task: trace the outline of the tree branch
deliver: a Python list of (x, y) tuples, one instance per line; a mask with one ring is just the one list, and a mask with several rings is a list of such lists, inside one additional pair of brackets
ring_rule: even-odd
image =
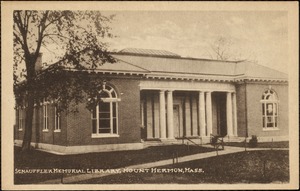
[[(66, 36), (60, 34), (48, 33), (49, 34), (45, 34), (44, 37), (45, 39), (45, 37), (49, 37), (50, 39), (50, 36), (55, 36), (63, 38), (69, 40), (74, 40)], [(88, 43), (84, 43), (79, 41), (76, 41), (77, 43), (81, 45), (88, 46), (89, 44)], [(54, 41), (52, 37), (51, 39)]]
[(22, 41), (18, 35), (14, 32), (13, 34), (18, 42), (20, 43), (23, 48), (24, 45)]
[(70, 40), (72, 40), (68, 37), (64, 36), (60, 34), (48, 33), (46, 34), (44, 34), (43, 38), (50, 36), (56, 36), (60, 37)]
[(58, 45), (61, 45), (50, 36), (48, 36), (49, 38), (50, 39), (55, 43)]
[(36, 60), (40, 51), (41, 46), (43, 39), (43, 33), (45, 29), (45, 25), (48, 15), (49, 11), (46, 11), (40, 23), (41, 29), (41, 31), (39, 31), (39, 35), (38, 39), (37, 46), (35, 53), (35, 58)]
[(45, 24), (45, 29), (50, 25), (57, 21), (61, 19), (64, 15), (62, 13), (62, 15), (55, 19), (51, 21), (49, 21), (49, 22), (46, 26)]
[(47, 45), (43, 42), (42, 41), (42, 46), (47, 49), (47, 50), (53, 54), (54, 54), (56, 53), (47, 48)]
[(30, 54), (30, 53), (27, 43), (27, 31), (26, 31), (22, 22), (20, 11), (16, 11), (16, 14), (12, 14), (14, 15), (14, 21), (16, 24), (18, 28), (23, 39), (23, 47), (25, 55), (25, 56), (29, 56)]
[(25, 11), (24, 24), (25, 30), (28, 31), (29, 25), (29, 21), (32, 14), (31, 15), (31, 11)]

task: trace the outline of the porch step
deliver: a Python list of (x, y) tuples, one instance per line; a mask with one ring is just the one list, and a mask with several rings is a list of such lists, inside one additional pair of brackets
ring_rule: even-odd
[(181, 140), (173, 139), (163, 139), (161, 140), (147, 140), (143, 142), (143, 144), (145, 148), (151, 146), (158, 146), (167, 145), (178, 144), (182, 144), (182, 141)]
[[(189, 137), (188, 139), (184, 138), (168, 139), (151, 139), (142, 141), (144, 146), (144, 148), (151, 146), (158, 146), (176, 144), (189, 144), (191, 145), (196, 144), (200, 146), (202, 145), (209, 144), (210, 142), (210, 137), (201, 137), (203, 138), (197, 137)], [(244, 141), (244, 138), (242, 137), (224, 137), (223, 140), (225, 142), (240, 142)]]
[(223, 139), (224, 142), (243, 142), (245, 138), (241, 137), (231, 137), (225, 136)]
[(157, 146), (162, 145), (162, 142), (159, 140), (142, 140), (142, 142), (144, 146), (144, 148), (151, 146)]
[(164, 145), (177, 144), (183, 144), (182, 140), (180, 139), (164, 139), (166, 140), (161, 140), (161, 141)]

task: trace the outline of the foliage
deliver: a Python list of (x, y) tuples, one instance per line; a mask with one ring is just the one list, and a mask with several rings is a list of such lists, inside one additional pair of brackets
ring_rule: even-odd
[(256, 135), (252, 135), (252, 137), (249, 142), (249, 146), (252, 148), (258, 147), (257, 146), (258, 140)]
[[(113, 16), (107, 18), (97, 11), (30, 11), (14, 11), (14, 67), (15, 93), (20, 101), (23, 99), (24, 91), (32, 90), (34, 93), (35, 101), (37, 102), (44, 98), (49, 98), (55, 100), (59, 98), (64, 104), (65, 108), (70, 102), (71, 98), (78, 103), (80, 95), (79, 87), (83, 87), (90, 86), (82, 89), (85, 91), (95, 87), (95, 83), (88, 83), (89, 81), (93, 82), (94, 78), (88, 78), (87, 75), (76, 75), (76, 78), (70, 78), (75, 75), (63, 71), (64, 68), (71, 68), (77, 71), (88, 69), (93, 70), (98, 66), (108, 62), (114, 63), (114, 59), (107, 53), (107, 45), (100, 40), (105, 37), (114, 37), (110, 32), (110, 27), (106, 25), (112, 20)], [(50, 69), (43, 71), (42, 75), (36, 76), (39, 72), (34, 70), (38, 54), (39, 54), (42, 46), (51, 51), (56, 51), (55, 57), (59, 61)], [(21, 71), (22, 75), (18, 75), (19, 69), (25, 61), (26, 68)], [(27, 81), (20, 85), (20, 77), (24, 76)], [(29, 84), (28, 78), (32, 79)], [(22, 102), (17, 103), (22, 104)]]
[[(59, 101), (62, 110), (67, 108), (72, 104), (77, 104), (87, 93), (94, 97), (97, 88), (101, 88), (101, 79), (97, 79), (89, 76), (85, 73), (79, 73), (87, 70), (92, 71), (102, 64), (115, 62), (114, 58), (110, 56), (107, 50), (107, 44), (103, 43), (103, 38), (112, 38), (113, 36), (110, 32), (109, 24), (114, 16), (105, 17), (98, 11), (53, 11), (47, 10), (43, 11), (31, 10), (16, 10), (13, 14), (14, 23), (13, 27), (14, 57), (14, 92), (18, 105), (26, 104), (26, 109), (25, 130), (23, 142), (23, 146), (24, 150), (29, 149), (30, 145), (32, 130), (33, 107), (35, 103), (39, 103), (41, 100), (48, 99)], [(41, 72), (36, 66), (42, 47), (53, 53), (57, 62)]]
[(212, 145), (216, 145), (218, 140), (218, 137), (217, 136), (213, 136), (211, 139), (211, 143)]
[[(77, 112), (77, 104), (85, 102), (88, 109), (90, 109), (101, 99), (98, 99), (99, 93), (98, 93), (102, 88), (103, 81), (106, 81), (100, 76), (95, 74), (91, 74), (86, 71), (66, 71), (55, 66), (42, 73), (36, 77), (36, 82), (37, 82), (34, 86), (35, 90), (34, 92), (35, 100), (35, 104), (39, 105), (41, 103), (45, 101), (49, 101), (53, 102), (57, 106), (58, 112), (62, 111), (73, 112)], [(16, 86), (17, 92), (21, 92), (16, 96), (18, 105), (22, 105), (26, 104), (27, 94), (23, 94), (29, 89), (27, 82)], [(88, 96), (91, 99), (87, 99)]]

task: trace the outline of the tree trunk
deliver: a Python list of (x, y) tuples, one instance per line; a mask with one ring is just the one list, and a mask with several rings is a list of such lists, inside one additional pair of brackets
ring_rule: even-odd
[(25, 129), (22, 146), (22, 151), (29, 151), (31, 147), (29, 146), (31, 145), (32, 131), (33, 114), (34, 108), (34, 97), (31, 91), (28, 92), (27, 105), (25, 121)]
[[(40, 141), (40, 127), (39, 129), (40, 125), (38, 124), (40, 119), (38, 116), (36, 119), (35, 125), (36, 124), (35, 128), (36, 132), (35, 138), (36, 136), (36, 141), (35, 148), (38, 148), (38, 145)], [(39, 107), (36, 107), (36, 113), (39, 113)]]

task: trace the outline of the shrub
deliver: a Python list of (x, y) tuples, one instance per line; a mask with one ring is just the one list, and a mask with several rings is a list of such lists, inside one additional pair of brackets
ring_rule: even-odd
[(217, 143), (218, 137), (215, 136), (211, 138), (211, 144), (214, 145)]
[(257, 141), (258, 143), (257, 136), (256, 135), (252, 135), (252, 137), (249, 142), (249, 147), (253, 148), (257, 147)]

